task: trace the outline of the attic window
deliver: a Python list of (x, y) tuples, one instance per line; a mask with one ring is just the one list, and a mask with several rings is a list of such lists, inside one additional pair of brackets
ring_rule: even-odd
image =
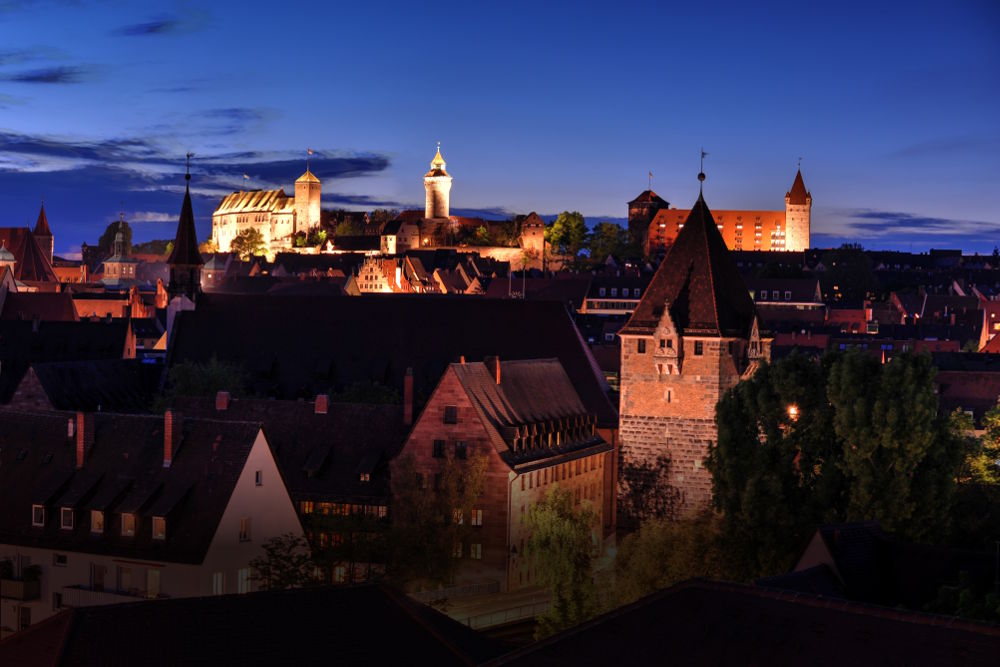
[(152, 536), (154, 540), (165, 540), (166, 532), (165, 517), (155, 517), (154, 515), (152, 522)]
[(446, 406), (444, 413), (444, 423), (449, 424), (457, 424), (457, 406)]
[(121, 516), (121, 535), (126, 537), (135, 536), (136, 515), (132, 513), (123, 513)]
[(360, 473), (359, 478), (361, 482), (370, 482), (370, 473), (366, 472), (362, 473)]
[(100, 534), (104, 532), (104, 512), (97, 510), (91, 510), (91, 533)]
[(60, 515), (60, 528), (66, 530), (72, 530), (74, 523), (73, 510), (69, 507), (62, 507)]
[(42, 505), (32, 505), (32, 525), (37, 527), (44, 526), (45, 522), (45, 507)]

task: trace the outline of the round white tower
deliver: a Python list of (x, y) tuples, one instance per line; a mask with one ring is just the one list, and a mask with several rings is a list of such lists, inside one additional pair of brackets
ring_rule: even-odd
[(445, 170), (446, 164), (440, 152), (440, 143), (436, 154), (430, 165), (430, 171), (425, 175), (424, 180), (426, 194), (425, 207), (425, 218), (449, 218), (450, 191), (453, 179)]

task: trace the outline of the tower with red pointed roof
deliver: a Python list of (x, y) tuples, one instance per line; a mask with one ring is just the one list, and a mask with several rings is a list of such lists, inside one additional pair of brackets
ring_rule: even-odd
[(204, 262), (198, 249), (197, 234), (194, 220), (189, 187), (191, 175), (189, 167), (186, 174), (186, 189), (172, 251), (167, 261), (169, 268), (169, 282), (167, 290), (171, 299), (176, 296), (185, 296), (193, 302), (201, 292), (201, 271)]
[[(722, 395), (769, 357), (769, 341), (761, 337), (755, 306), (701, 193), (632, 316), (621, 330), (620, 461), (619, 513), (622, 524), (642, 518), (628, 515), (637, 503), (629, 501), (639, 487), (677, 490), (680, 514), (707, 508), (711, 500), (711, 476), (703, 465), (711, 443), (716, 442), (715, 407)], [(665, 455), (670, 461), (665, 475), (657, 462)]]
[(786, 194), (785, 198), (786, 210), (786, 232), (785, 245), (787, 249), (802, 250), (810, 248), (810, 228), (811, 206), (812, 202), (811, 193), (806, 190), (800, 168), (794, 180), (792, 187)]
[(46, 213), (44, 207), (44, 203), (42, 203), (35, 227), (32, 233), (38, 245), (48, 259), (51, 265), (54, 253), (54, 238), (48, 223)]

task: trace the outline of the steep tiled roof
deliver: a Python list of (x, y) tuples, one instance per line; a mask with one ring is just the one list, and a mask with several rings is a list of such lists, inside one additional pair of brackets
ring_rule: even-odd
[(20, 281), (49, 282), (58, 282), (46, 255), (39, 246), (29, 227), (0, 227), (0, 243), (13, 253), (16, 261), (14, 268), (14, 278)]
[(210, 666), (318, 665), (336, 663), (352, 665), (398, 665), (418, 663), (443, 666), (475, 665), (501, 654), (504, 648), (457, 622), (384, 586), (366, 586), (311, 588), (261, 592), (252, 594), (176, 599), (70, 609), (0, 642), (0, 663), (7, 665), (40, 665), (46, 667), (67, 667), (71, 665), (167, 665)]
[(633, 315), (622, 330), (622, 334), (650, 334), (660, 322), (664, 307), (668, 308), (675, 326), (682, 332), (718, 336), (748, 336), (754, 317), (754, 305), (703, 197), (699, 196), (682, 229), (655, 274)]
[(805, 187), (800, 169), (798, 170), (791, 189), (786, 195), (789, 199), (789, 203), (793, 205), (804, 205), (808, 202), (806, 198), (810, 196)]
[(117, 412), (144, 412), (149, 410), (159, 386), (163, 368), (160, 364), (147, 364), (135, 359), (105, 359), (101, 360), (55, 362), (32, 364), (31, 371), (41, 384), (50, 403), (56, 410), (97, 410)]
[(320, 183), (320, 181), (307, 167), (306, 171), (296, 180), (296, 183), (302, 182), (309, 183)]
[(68, 292), (9, 292), (4, 299), (0, 300), (0, 319), (7, 320), (31, 320), (36, 317), (43, 321), (73, 321), (77, 320), (77, 315), (72, 294)]
[[(6, 509), (0, 515), (0, 543), (61, 550), (86, 552), (183, 563), (202, 563), (260, 427), (257, 423), (192, 420), (183, 420), (182, 435), (169, 468), (163, 467), (164, 417), (93, 413), (86, 415), (94, 420), (93, 441), (81, 469), (76, 467), (75, 441), (67, 436), (67, 423), (76, 413), (30, 413), (0, 409), (0, 505)], [(114, 528), (121, 525), (116, 516), (122, 511), (136, 511), (140, 516), (134, 536), (124, 537)], [(149, 518), (151, 511), (162, 512), (168, 519), (166, 540), (153, 540)], [(100, 509), (106, 513), (106, 532), (96, 539), (90, 532), (89, 509)], [(72, 530), (61, 529), (57, 508), (70, 504), (78, 513)], [(31, 505), (44, 502), (48, 510), (44, 527), (33, 527)]]
[(35, 236), (42, 235), (52, 236), (52, 232), (49, 226), (46, 213), (44, 208), (44, 204), (42, 204), (40, 210), (33, 233)]
[(629, 204), (650, 203), (658, 204), (665, 207), (669, 205), (669, 204), (652, 190), (646, 190), (641, 193), (633, 200), (629, 202)]
[(288, 197), (283, 189), (277, 190), (255, 190), (234, 192), (226, 196), (215, 210), (213, 215), (218, 214), (253, 212), (288, 213), (294, 212), (294, 197)]
[(194, 266), (203, 264), (203, 260), (198, 250), (197, 235), (193, 214), (189, 188), (187, 186), (175, 238), (173, 250), (167, 260), (168, 265), (183, 265)]

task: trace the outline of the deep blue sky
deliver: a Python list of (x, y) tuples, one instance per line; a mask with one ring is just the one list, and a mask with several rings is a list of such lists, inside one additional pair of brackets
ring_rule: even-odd
[(452, 209), (544, 213), (577, 208), (592, 221), (625, 216), (625, 202), (645, 188), (652, 169), (654, 189), (677, 207), (689, 207), (696, 196), (699, 148), (707, 149), (705, 197), (713, 208), (780, 209), (800, 155), (807, 187), (813, 192), (813, 245), (858, 241), (868, 247), (922, 250), (934, 246), (989, 252), (1000, 240), (1000, 4), (993, 0), (963, 2), (821, 3), (700, 3), (400, 2), (315, 3), (50, 1), (0, 1), (0, 225), (32, 224), (43, 196), (60, 253), (94, 241), (123, 206), (139, 240), (172, 236), (180, 206), (184, 152), (194, 151), (198, 229), (208, 235), (211, 211), (224, 192), (241, 187), (244, 170), (255, 187), (291, 187), (313, 146), (327, 207), (422, 206), (422, 176), (439, 140), (453, 178)]

